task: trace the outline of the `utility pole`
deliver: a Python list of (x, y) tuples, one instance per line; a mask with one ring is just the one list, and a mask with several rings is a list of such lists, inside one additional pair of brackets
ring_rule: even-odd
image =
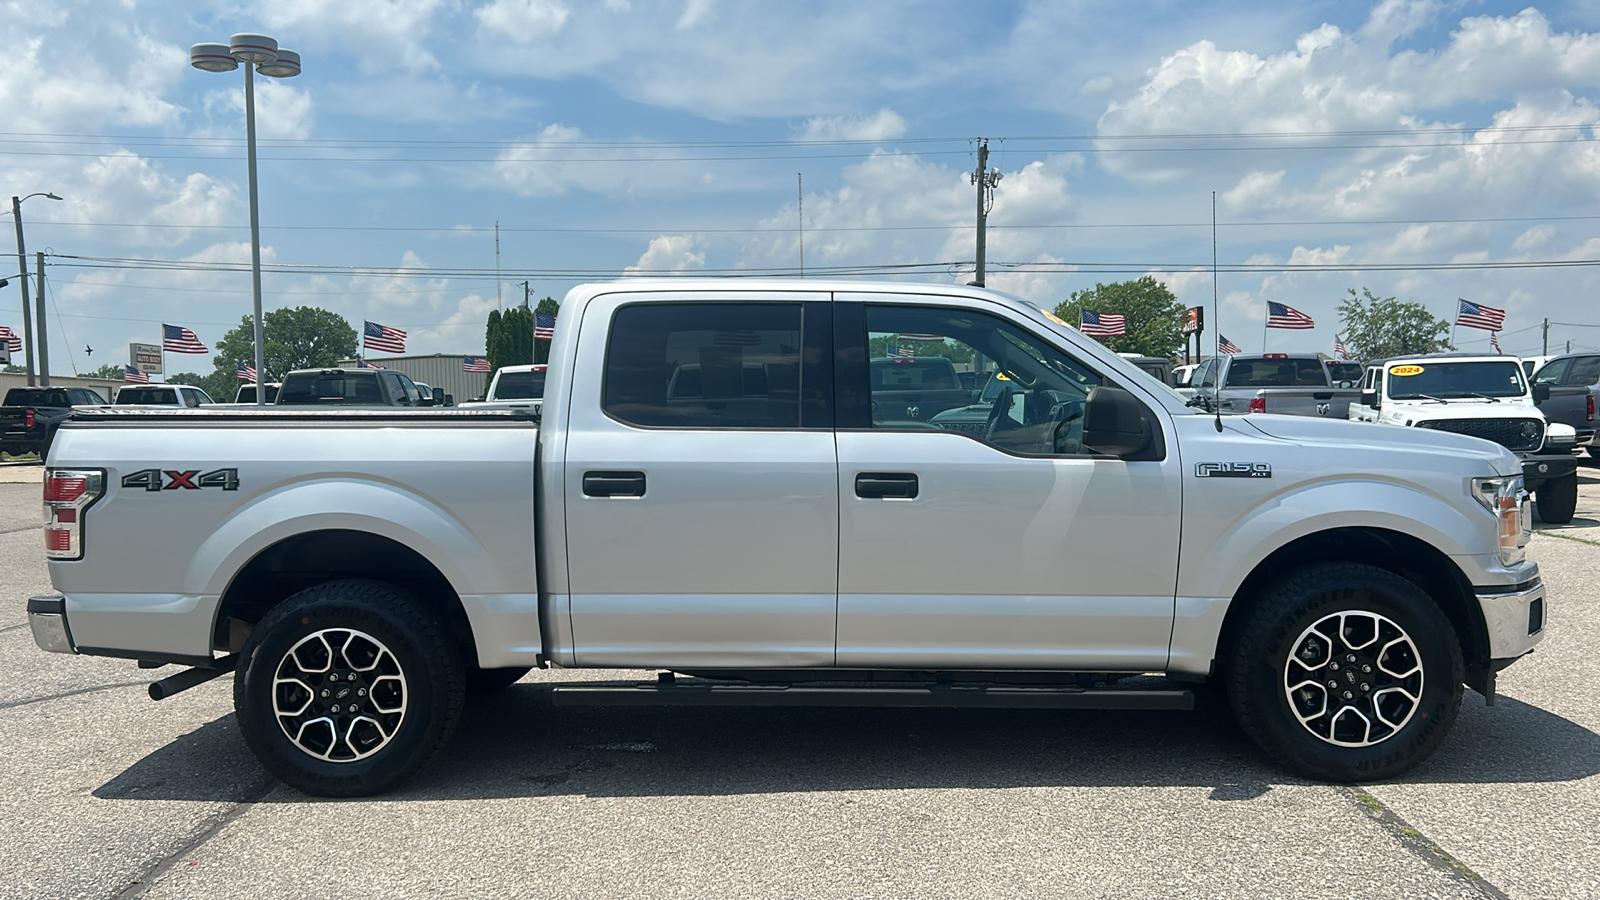
[(980, 287), (985, 286), (986, 270), (986, 220), (993, 204), (993, 191), (1003, 176), (998, 170), (988, 170), (988, 142), (986, 138), (979, 138), (977, 167), (969, 176), (969, 181), (977, 187), (976, 209), (977, 215), (976, 244), (976, 272), (973, 284)]
[(1549, 346), (1549, 334), (1550, 322), (1548, 318), (1543, 319), (1543, 354), (1548, 356)]
[[(44, 277), (44, 252), (38, 252), (36, 258), (36, 296), (35, 301), (38, 323), (37, 331), (38, 337), (38, 354), (40, 386), (50, 387), (46, 323), (46, 297)], [(21, 280), (26, 281), (25, 271)]]
[(27, 273), (27, 258), (25, 248), (19, 197), (13, 195), (12, 206), (17, 242), (18, 265), (20, 274), (19, 278), (22, 300), (22, 316), (25, 345), (25, 367), (28, 386), (35, 386), (36, 382), (33, 360), (33, 340), (31, 320), (31, 311)]
[(800, 277), (804, 278), (804, 230), (803, 207), (803, 173), (797, 173), (797, 212), (799, 247), (799, 269)]
[(524, 288), (524, 299), (523, 308), (526, 310), (530, 309), (530, 298), (531, 290), (529, 281), (525, 281), (521, 283)]
[(503, 304), (501, 288), (501, 262), (499, 228), (497, 219), (494, 224), (496, 269), (496, 279), (497, 309), (503, 310)]

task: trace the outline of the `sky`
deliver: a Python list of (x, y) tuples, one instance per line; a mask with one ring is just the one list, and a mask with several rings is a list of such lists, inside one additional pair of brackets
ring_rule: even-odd
[[(0, 0), (0, 195), (56, 194), (22, 203), (27, 252), (45, 251), (51, 370), (59, 375), (126, 361), (128, 342), (159, 343), (161, 323), (187, 326), (210, 346), (252, 311), (243, 72), (205, 73), (188, 65), (189, 45), (258, 32), (303, 55), (303, 75), (255, 80), (264, 307), (313, 306), (407, 330), (409, 353), (482, 353), (488, 312), (592, 282), (645, 274), (830, 276), (965, 284), (975, 277), (976, 162), (980, 139), (1000, 177), (987, 223), (987, 284), (1052, 308), (1078, 290), (1152, 274), (1244, 351), (1333, 351), (1339, 302), (1353, 289), (1413, 302), (1453, 321), (1459, 297), (1506, 310), (1505, 352), (1538, 354), (1547, 317), (1551, 351), (1600, 347), (1600, 7), (1591, 0), (1318, 2), (815, 0), (279, 0), (270, 3)], [(1269, 299), (1314, 317), (1313, 331), (1263, 330)], [(21, 332), (21, 296), (16, 279), (0, 292), (0, 323)], [(1459, 347), (1488, 350), (1488, 332), (1461, 328)], [(2, 213), (0, 250), (11, 250), (12, 215)]]

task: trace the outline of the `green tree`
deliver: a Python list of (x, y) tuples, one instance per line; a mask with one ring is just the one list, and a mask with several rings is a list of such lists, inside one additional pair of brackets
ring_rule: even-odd
[(1407, 354), (1435, 352), (1452, 349), (1448, 337), (1451, 322), (1435, 317), (1423, 304), (1378, 297), (1364, 286), (1359, 296), (1353, 287), (1339, 305), (1343, 341), (1348, 351), (1359, 360), (1372, 360)]
[[(547, 363), (551, 346), (553, 342), (548, 340), (537, 340), (533, 342), (534, 362), (540, 364)], [(559, 303), (549, 296), (539, 301), (534, 309), (534, 313), (541, 313), (555, 316), (559, 315)]]
[(548, 362), (550, 341), (534, 339), (535, 313), (559, 314), (559, 303), (547, 296), (532, 309), (520, 306), (503, 311), (495, 310), (489, 313), (486, 328), (485, 352), (493, 371), (505, 366)]
[(1181, 331), (1187, 310), (1165, 285), (1151, 276), (1144, 276), (1136, 280), (1097, 285), (1092, 289), (1077, 291), (1054, 309), (1055, 315), (1077, 327), (1081, 314), (1085, 310), (1123, 315), (1126, 319), (1125, 335), (1098, 339), (1113, 351), (1168, 358), (1185, 342)]
[[(296, 369), (333, 367), (339, 360), (354, 356), (358, 343), (357, 332), (341, 315), (315, 307), (302, 306), (269, 311), (263, 316), (265, 381), (280, 381), (285, 373)], [(228, 332), (217, 343), (213, 353), (216, 375), (235, 380), (238, 363), (243, 362), (254, 367), (253, 319), (244, 316), (240, 326)]]
[(82, 373), (82, 377), (122, 381), (126, 373), (126, 365), (117, 363), (107, 363), (92, 371)]

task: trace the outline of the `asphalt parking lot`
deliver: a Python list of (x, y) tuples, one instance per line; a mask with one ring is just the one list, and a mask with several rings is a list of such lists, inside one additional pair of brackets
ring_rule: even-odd
[(234, 725), (228, 677), (158, 703), (144, 694), (152, 675), (130, 662), (39, 653), (25, 623), (24, 598), (49, 589), (40, 545), (37, 465), (0, 468), (0, 736), (0, 897), (546, 896), (551, 897), (1329, 897), (1600, 897), (1600, 658), (1589, 641), (1600, 632), (1600, 468), (1586, 467), (1575, 522), (1537, 535), (1530, 547), (1552, 592), (1548, 636), (1535, 654), (1503, 673), (1495, 707), (1469, 691), (1455, 732), (1434, 758), (1401, 780), (1352, 788), (1307, 783), (1268, 766), (1225, 714), (1028, 711), (571, 709), (550, 706), (547, 685), (586, 673), (539, 671), (504, 693), (472, 704), (451, 747), (404, 790), (376, 799), (326, 802), (278, 786), (251, 758)]

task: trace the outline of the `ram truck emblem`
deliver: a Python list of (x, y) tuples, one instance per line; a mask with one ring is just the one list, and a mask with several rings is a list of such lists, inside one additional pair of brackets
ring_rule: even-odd
[(1225, 463), (1213, 462), (1204, 462), (1196, 464), (1196, 477), (1245, 478), (1272, 478), (1272, 469), (1270, 464), (1262, 463), (1234, 462)]
[(1327, 416), (1330, 410), (1330, 403), (1318, 403), (1316, 407), (1317, 414), (1320, 416)]

